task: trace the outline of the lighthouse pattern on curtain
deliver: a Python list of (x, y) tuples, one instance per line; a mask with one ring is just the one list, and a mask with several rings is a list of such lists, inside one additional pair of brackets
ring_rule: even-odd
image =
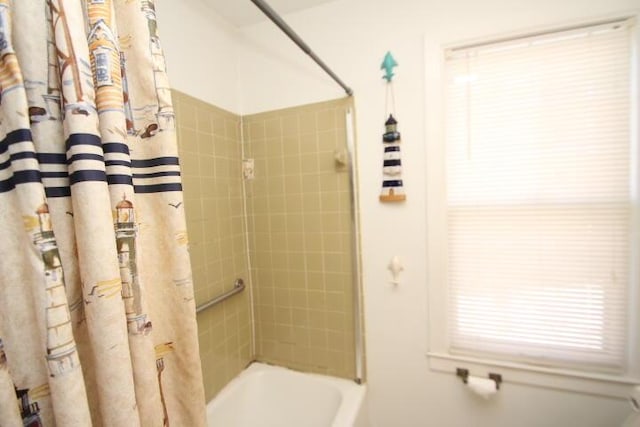
[(197, 347), (197, 327), (182, 197), (173, 108), (158, 31), (153, 0), (0, 0), (0, 94), (0, 233), (3, 237), (0, 249), (6, 259), (0, 269), (0, 426), (105, 425), (204, 426), (204, 393)]

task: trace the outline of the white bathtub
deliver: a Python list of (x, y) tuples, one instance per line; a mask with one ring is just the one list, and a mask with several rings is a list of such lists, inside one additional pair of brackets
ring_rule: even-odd
[(207, 406), (208, 427), (368, 427), (364, 404), (366, 387), (351, 381), (321, 375), (301, 373), (284, 368), (257, 363), (253, 363), (223, 389)]

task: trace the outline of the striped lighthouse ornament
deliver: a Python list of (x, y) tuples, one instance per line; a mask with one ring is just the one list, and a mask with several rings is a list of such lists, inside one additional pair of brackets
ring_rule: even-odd
[(379, 199), (382, 202), (400, 202), (406, 200), (406, 195), (403, 187), (401, 157), (400, 148), (401, 136), (397, 129), (397, 122), (391, 113), (385, 124), (385, 132), (383, 135), (384, 153), (383, 158), (383, 177), (382, 190)]

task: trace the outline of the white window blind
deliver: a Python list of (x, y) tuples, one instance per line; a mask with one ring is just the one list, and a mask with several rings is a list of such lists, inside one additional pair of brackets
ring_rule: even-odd
[(597, 26), (450, 51), (446, 53), (446, 115), (447, 261), (449, 346), (452, 353), (470, 354), (554, 366), (587, 366), (620, 372), (625, 365), (631, 250), (631, 203), (636, 186), (632, 184), (632, 163), (630, 82), (631, 42), (629, 21)]

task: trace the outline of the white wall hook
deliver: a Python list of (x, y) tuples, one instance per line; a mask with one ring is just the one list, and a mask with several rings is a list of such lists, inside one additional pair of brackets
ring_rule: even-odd
[(393, 256), (388, 266), (388, 268), (392, 274), (392, 278), (391, 283), (395, 285), (399, 285), (399, 278), (400, 272), (404, 270), (404, 268), (400, 259), (399, 256), (395, 255), (396, 256)]

